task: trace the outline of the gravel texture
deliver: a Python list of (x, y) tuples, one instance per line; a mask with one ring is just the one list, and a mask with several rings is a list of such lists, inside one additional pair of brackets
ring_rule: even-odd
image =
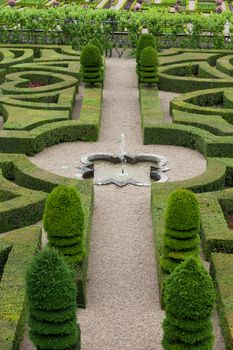
[[(95, 196), (91, 248), (89, 260), (87, 306), (85, 310), (79, 310), (78, 315), (81, 328), (82, 350), (163, 350), (160, 344), (162, 337), (161, 324), (164, 314), (159, 305), (152, 227), (150, 208), (150, 188), (129, 186), (120, 189), (112, 185), (100, 187), (95, 186)], [(159, 154), (165, 156), (171, 169), (168, 174), (170, 181), (183, 180), (200, 174), (205, 170), (206, 161), (198, 152), (181, 147), (153, 145), (143, 146), (140, 125), (137, 84), (135, 70), (135, 60), (111, 58), (106, 60), (106, 76), (104, 94), (104, 102), (101, 133), (98, 143), (87, 143), (81, 142), (60, 144), (48, 148), (30, 160), (38, 166), (60, 175), (74, 177), (76, 172), (75, 167), (80, 164), (81, 155), (91, 152), (101, 151), (110, 152), (118, 152), (119, 146), (120, 134), (124, 132), (126, 141), (126, 152), (131, 153), (146, 152)], [(218, 327), (216, 325), (217, 343), (214, 350), (223, 350), (224, 348)], [(21, 350), (31, 350), (27, 337), (25, 337)], [(168, 100), (165, 93), (161, 94), (161, 98), (167, 100), (161, 103), (166, 106)], [(213, 322), (217, 323), (216, 315)]]
[(180, 94), (172, 92), (165, 91), (159, 90), (159, 94), (161, 106), (162, 109), (164, 114), (164, 122), (166, 123), (170, 123), (172, 122), (172, 118), (170, 115), (170, 101), (174, 98), (180, 95)]
[(82, 82), (79, 86), (79, 90), (76, 96), (75, 103), (72, 113), (72, 119), (75, 120), (79, 119), (82, 106), (83, 95), (84, 87), (83, 83)]
[[(95, 187), (95, 201), (91, 247), (91, 253), (89, 262), (88, 303), (86, 310), (79, 310), (79, 320), (82, 332), (82, 350), (95, 350), (100, 349), (109, 350), (130, 349), (128, 350), (151, 349), (161, 350), (161, 322), (164, 314), (160, 308), (156, 275), (150, 212), (150, 188), (136, 188), (132, 186), (127, 186), (122, 190), (112, 185), (107, 187)], [(103, 222), (100, 218), (105, 218)]]

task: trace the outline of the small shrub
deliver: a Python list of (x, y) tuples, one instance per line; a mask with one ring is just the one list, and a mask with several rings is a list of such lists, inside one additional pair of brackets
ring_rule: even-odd
[(182, 231), (183, 230), (189, 230), (198, 229), (200, 225), (200, 214), (198, 202), (194, 193), (188, 190), (182, 189), (178, 189), (173, 191), (170, 196), (168, 200), (165, 221), (166, 219), (166, 225), (168, 228)]
[(98, 49), (96, 45), (88, 44), (82, 49), (80, 58), (81, 68), (81, 78), (83, 82), (91, 84), (102, 83), (103, 81), (103, 63), (102, 56), (101, 56), (99, 48)]
[(95, 46), (99, 49), (101, 55), (102, 57), (104, 53), (104, 49), (103, 46), (100, 41), (96, 38), (95, 38), (91, 40), (91, 44)]
[(195, 194), (190, 191), (183, 189), (179, 189), (172, 192), (168, 200), (165, 216), (165, 232), (163, 238), (164, 245), (163, 248), (163, 255), (160, 260), (162, 268), (167, 272), (171, 272), (184, 260), (191, 255), (198, 256), (200, 251), (200, 238), (199, 234), (200, 228), (200, 215), (199, 206)]
[(148, 84), (157, 83), (158, 81), (158, 69), (157, 71), (158, 63), (158, 58), (156, 50), (152, 47), (148, 47), (144, 49), (143, 48), (140, 59), (140, 63), (138, 66), (138, 68), (139, 82)]
[(138, 64), (140, 61), (141, 55), (143, 50), (148, 47), (152, 47), (156, 49), (155, 39), (153, 35), (148, 33), (144, 34), (142, 34), (139, 39), (137, 43), (136, 54), (136, 60)]
[(162, 342), (163, 348), (166, 350), (211, 350), (213, 346), (213, 332), (211, 322), (211, 316), (214, 304), (214, 292), (212, 280), (198, 258), (190, 257), (176, 268), (176, 269), (168, 278), (165, 285), (164, 297), (166, 317), (163, 323), (163, 328), (164, 334)]
[(75, 187), (59, 185), (50, 193), (47, 199), (44, 212), (43, 221), (44, 227), (48, 235), (49, 246), (56, 248), (64, 255), (67, 262), (73, 265), (80, 263), (85, 258), (84, 229), (84, 212), (79, 193)]
[(55, 249), (46, 248), (34, 257), (27, 272), (26, 279), (26, 290), (29, 307), (29, 337), (38, 350), (46, 349), (47, 350), (53, 350), (76, 349), (80, 342), (80, 332), (76, 323), (76, 289), (73, 274), (62, 258)]

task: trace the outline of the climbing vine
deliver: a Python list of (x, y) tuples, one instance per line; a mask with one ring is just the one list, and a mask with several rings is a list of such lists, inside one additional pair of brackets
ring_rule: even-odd
[(95, 36), (101, 40), (106, 48), (112, 45), (112, 33), (115, 31), (121, 31), (128, 30), (130, 43), (134, 48), (138, 35), (142, 29), (146, 28), (156, 36), (168, 38), (173, 44), (178, 34), (184, 35), (183, 39), (177, 46), (198, 47), (206, 41), (203, 37), (211, 37), (212, 45), (217, 48), (224, 48), (224, 40), (223, 33), (224, 25), (227, 19), (233, 22), (233, 15), (220, 14), (222, 15), (211, 14), (207, 17), (199, 14), (174, 14), (168, 13), (165, 9), (157, 11), (153, 9), (142, 12), (133, 12), (106, 10), (100, 10), (84, 9), (79, 6), (73, 6), (71, 5), (66, 7), (43, 9), (28, 8), (22, 11), (12, 8), (0, 8), (0, 38), (1, 42), (10, 41), (16, 42), (25, 40), (25, 31), (29, 33), (27, 38), (29, 42), (42, 43), (52, 43), (60, 40), (61, 43), (72, 44), (79, 49)]

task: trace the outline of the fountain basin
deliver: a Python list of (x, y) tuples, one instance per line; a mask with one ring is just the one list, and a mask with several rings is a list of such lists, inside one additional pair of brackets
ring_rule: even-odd
[[(165, 182), (169, 179), (165, 173), (170, 168), (166, 167), (167, 161), (164, 157), (152, 154), (129, 155), (125, 153), (123, 154), (124, 162), (124, 172), (121, 171), (122, 155), (115, 155), (111, 153), (92, 153), (81, 157), (81, 162), (85, 165), (82, 167), (78, 167), (79, 171), (76, 177), (84, 179), (94, 177), (94, 184), (99, 185), (115, 184), (120, 187), (130, 184), (140, 186), (151, 186), (151, 180), (159, 182)], [(109, 166), (105, 165), (109, 163), (111, 164)]]

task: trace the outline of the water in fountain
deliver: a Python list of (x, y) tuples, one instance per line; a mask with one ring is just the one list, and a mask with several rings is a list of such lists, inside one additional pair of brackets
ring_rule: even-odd
[(125, 151), (125, 137), (123, 132), (121, 135), (120, 150), (119, 157), (121, 160), (121, 173), (119, 174), (118, 175), (126, 177), (128, 176), (127, 172), (125, 170), (125, 165), (127, 162), (125, 155), (126, 154)]
[(157, 155), (150, 154), (128, 155), (125, 151), (125, 135), (121, 133), (120, 148), (117, 155), (110, 153), (94, 153), (82, 156), (81, 161), (84, 165), (83, 167), (77, 167), (80, 171), (76, 174), (76, 178), (85, 178), (94, 177), (94, 184), (101, 185), (114, 183), (118, 186), (124, 186), (127, 184), (131, 184), (141, 186), (150, 186), (152, 180), (163, 182), (167, 181), (168, 177), (162, 173), (168, 170), (165, 166), (167, 162), (165, 158)]

